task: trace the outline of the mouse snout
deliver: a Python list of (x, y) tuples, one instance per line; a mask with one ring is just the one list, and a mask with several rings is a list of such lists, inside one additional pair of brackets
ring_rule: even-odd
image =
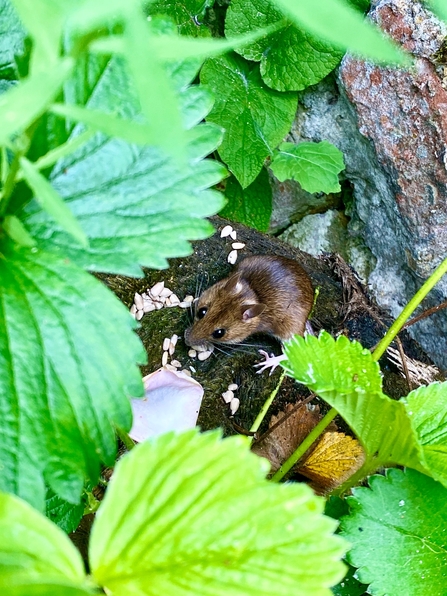
[(194, 336), (194, 325), (185, 330), (184, 337), (186, 345), (194, 349), (199, 350), (206, 350), (210, 348), (211, 344), (205, 340), (201, 340)]

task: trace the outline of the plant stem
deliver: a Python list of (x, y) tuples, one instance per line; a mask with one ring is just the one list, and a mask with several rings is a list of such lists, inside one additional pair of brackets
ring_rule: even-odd
[(282, 373), (277, 385), (265, 402), (262, 407), (259, 413), (250, 429), (250, 432), (256, 433), (260, 426), (269, 408), (277, 394), (284, 378), (286, 374), (285, 369)]
[(335, 408), (331, 408), (319, 423), (314, 428), (295, 451), (277, 471), (270, 480), (277, 482), (281, 480), (297, 462), (315, 441), (332, 421), (338, 413)]
[(373, 360), (378, 361), (399, 332), (404, 324), (421, 302), (447, 271), (447, 259), (445, 259), (436, 269), (412, 298), (405, 307), (402, 312), (389, 329), (373, 353)]

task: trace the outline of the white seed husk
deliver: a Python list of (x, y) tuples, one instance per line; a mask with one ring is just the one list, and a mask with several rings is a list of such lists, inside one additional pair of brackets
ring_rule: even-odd
[(172, 360), (171, 363), (174, 367), (179, 368), (181, 368), (182, 365), (181, 364), (178, 360)]
[(195, 298), (191, 295), (187, 295), (187, 297), (186, 295), (183, 301), (184, 302), (192, 303), (194, 299)]
[(227, 259), (228, 263), (233, 264), (235, 264), (237, 260), (238, 254), (236, 250), (232, 250), (228, 255)]
[(139, 310), (143, 309), (143, 304), (144, 302), (142, 297), (139, 293), (135, 293), (134, 300), (134, 302), (136, 306)]
[(178, 306), (183, 309), (190, 308), (191, 304), (191, 302), (188, 302), (185, 301), (181, 302), (177, 305), (174, 306)]
[(222, 394), (222, 398), (224, 399), (225, 403), (230, 403), (233, 398), (234, 398), (234, 394), (233, 391), (229, 390), (223, 393)]
[(233, 230), (232, 226), (231, 225), (227, 225), (221, 230), (220, 237), (223, 238), (229, 236)]
[(168, 350), (170, 356), (172, 356), (174, 354), (175, 350), (175, 347), (171, 342)]
[(173, 306), (172, 305), (171, 301), (169, 297), (168, 296), (165, 300), (165, 304), (163, 304), (167, 307)]
[(240, 387), (237, 384), (233, 383), (229, 385), (228, 388), (229, 391), (235, 391)]
[(237, 234), (236, 230), (231, 230), (233, 231), (229, 234), (232, 239), (235, 240), (236, 240), (237, 236)]
[(131, 309), (130, 307), (130, 312), (134, 317), (137, 311), (137, 308), (135, 304), (132, 304)]
[(235, 250), (239, 250), (245, 247), (246, 246), (245, 243), (237, 242), (233, 242), (232, 244), (232, 248)]
[(162, 361), (162, 366), (166, 366), (166, 365), (168, 362), (168, 352), (164, 351), (166, 352), (163, 352)]
[(135, 317), (137, 321), (140, 321), (142, 318), (144, 314), (144, 310), (137, 310)]
[(163, 343), (163, 350), (167, 352), (170, 346), (170, 338), (164, 338)]
[(163, 308), (163, 303), (158, 301), (154, 303), (156, 309), (158, 310), (162, 308)]
[(173, 294), (170, 297), (171, 304), (174, 305), (178, 305), (180, 302), (180, 300), (177, 295)]
[(177, 334), (173, 334), (170, 339), (171, 344), (175, 347), (179, 338)]
[(164, 283), (162, 280), (161, 282), (157, 282), (150, 290), (150, 294), (154, 297), (155, 297), (159, 296), (162, 291), (164, 287)]
[(230, 410), (232, 415), (234, 415), (238, 409), (240, 404), (240, 400), (237, 398), (235, 397), (231, 400), (230, 405)]
[(196, 358), (197, 354), (197, 351), (193, 349), (190, 349), (188, 352), (188, 356), (192, 358)]
[(164, 287), (159, 294), (160, 297), (164, 297), (165, 298), (170, 297), (173, 292), (169, 288), (165, 287)]
[(156, 307), (155, 306), (152, 302), (145, 302), (144, 305), (143, 309), (145, 313), (153, 311)]
[(212, 352), (209, 350), (205, 351), (203, 351), (198, 353), (197, 357), (199, 361), (203, 361), (209, 358), (210, 357)]

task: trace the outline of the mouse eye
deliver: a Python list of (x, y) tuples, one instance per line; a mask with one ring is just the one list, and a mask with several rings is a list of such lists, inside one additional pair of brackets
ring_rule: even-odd
[(222, 338), (225, 334), (226, 330), (222, 328), (220, 329), (215, 329), (217, 330), (213, 331), (212, 336), (213, 338), (218, 339)]
[(205, 315), (208, 309), (207, 307), (202, 307), (197, 311), (197, 315), (198, 319), (202, 319)]

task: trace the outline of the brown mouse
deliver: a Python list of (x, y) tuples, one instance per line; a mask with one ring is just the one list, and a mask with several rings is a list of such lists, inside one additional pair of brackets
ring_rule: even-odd
[(185, 333), (185, 340), (187, 345), (205, 349), (212, 344), (234, 344), (242, 342), (249, 336), (255, 333), (263, 333), (273, 336), (282, 342), (297, 334), (303, 335), (307, 319), (313, 304), (313, 289), (309, 276), (296, 261), (280, 256), (260, 256), (248, 257), (242, 260), (230, 276), (218, 282), (203, 292), (196, 305), (194, 323)]

